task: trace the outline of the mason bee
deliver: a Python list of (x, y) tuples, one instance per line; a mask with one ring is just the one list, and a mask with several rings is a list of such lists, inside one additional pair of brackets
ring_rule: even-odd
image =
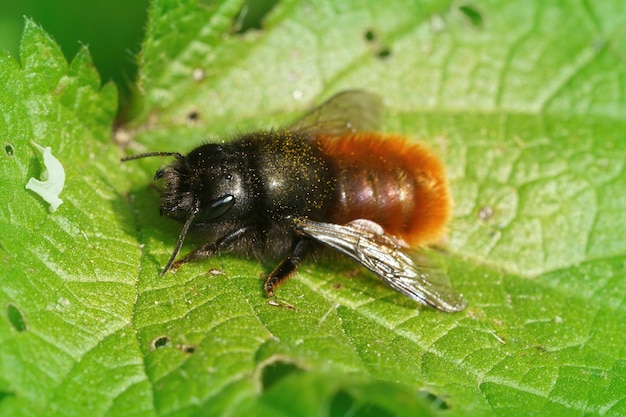
[[(165, 182), (160, 201), (160, 213), (184, 223), (176, 246), (161, 275), (188, 262), (210, 257), (220, 251), (228, 250), (283, 259), (266, 279), (264, 290), (271, 297), (276, 287), (294, 273), (303, 259), (321, 244), (357, 261), (399, 292), (423, 304), (449, 313), (465, 309), (464, 297), (454, 291), (442, 271), (418, 265), (407, 250), (436, 242), (441, 237), (451, 213), (451, 199), (442, 163), (426, 148), (399, 135), (376, 133), (383, 107), (379, 96), (356, 90), (339, 93), (284, 130), (255, 132), (239, 136), (224, 144), (209, 143), (200, 146), (185, 155), (178, 152), (151, 152), (125, 157), (122, 161), (155, 156), (173, 156), (173, 163), (156, 171), (154, 179)], [(175, 260), (190, 229), (206, 238), (206, 243), (180, 259)]]

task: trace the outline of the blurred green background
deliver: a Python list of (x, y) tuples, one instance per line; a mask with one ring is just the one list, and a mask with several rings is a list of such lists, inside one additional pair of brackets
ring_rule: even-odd
[(134, 79), (137, 71), (135, 57), (140, 49), (149, 4), (149, 0), (31, 0), (19, 0), (15, 1), (4, 0), (0, 2), (0, 49), (7, 50), (15, 57), (19, 57), (19, 45), (24, 23), (24, 16), (31, 18), (45, 29), (60, 45), (67, 59), (71, 60), (83, 43), (88, 45), (95, 64), (104, 82), (112, 80), (117, 84), (120, 92), (120, 106), (122, 110), (128, 106)]
[[(120, 96), (118, 122), (123, 122), (132, 117), (134, 81), (137, 75), (136, 55), (140, 51), (150, 0), (94, 0), (90, 1), (80, 0), (0, 0), (0, 50), (6, 50), (19, 59), (19, 46), (24, 24), (24, 17), (29, 17), (44, 28), (59, 44), (68, 61), (72, 59), (82, 45), (88, 45), (95, 65), (101, 76), (102, 82), (112, 81), (116, 83)], [(237, 22), (236, 31), (242, 33), (248, 30), (261, 28), (263, 19), (279, 0), (256, 0), (244, 2)]]

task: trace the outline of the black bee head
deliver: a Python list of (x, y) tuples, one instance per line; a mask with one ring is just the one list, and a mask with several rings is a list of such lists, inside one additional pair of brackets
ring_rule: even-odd
[(245, 195), (243, 186), (241, 170), (238, 163), (228, 162), (233, 160), (224, 151), (222, 146), (215, 144), (208, 144), (198, 147), (186, 155), (175, 152), (151, 152), (123, 158), (122, 161), (154, 156), (173, 156), (177, 159), (170, 165), (155, 172), (154, 180), (164, 180), (164, 190), (161, 197), (160, 212), (164, 215), (185, 222), (176, 246), (161, 275), (164, 275), (171, 267), (180, 249), (189, 230), (194, 224), (203, 223), (211, 223), (221, 221), (230, 214), (231, 218), (242, 215), (233, 211), (237, 195)]
[(191, 215), (195, 217), (195, 223), (202, 222), (213, 222), (218, 221), (230, 211), (235, 204), (235, 196), (240, 188), (240, 176), (235, 168), (231, 166), (222, 146), (215, 144), (206, 144), (195, 149), (185, 156), (176, 153), (176, 161), (169, 166), (157, 171), (155, 175), (155, 180), (164, 179), (164, 189), (161, 199), (160, 209), (162, 214), (183, 221), (187, 221)]

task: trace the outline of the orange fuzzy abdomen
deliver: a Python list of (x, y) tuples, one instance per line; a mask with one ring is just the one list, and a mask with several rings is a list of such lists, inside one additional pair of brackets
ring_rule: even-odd
[(402, 136), (373, 133), (357, 133), (338, 136), (319, 135), (316, 140), (331, 164), (336, 183), (330, 219), (333, 223), (344, 224), (356, 219), (366, 219), (376, 222), (384, 228), (386, 232), (404, 239), (410, 245), (422, 245), (435, 242), (442, 237), (451, 212), (451, 200), (444, 169), (442, 164), (431, 151), (419, 144), (410, 142)]

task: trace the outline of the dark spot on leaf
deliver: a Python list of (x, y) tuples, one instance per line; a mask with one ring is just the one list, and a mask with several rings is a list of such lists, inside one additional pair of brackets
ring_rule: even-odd
[(14, 149), (12, 145), (10, 144), (5, 144), (5, 153), (9, 156), (13, 156), (14, 154)]
[(192, 354), (196, 352), (196, 346), (192, 345), (188, 345), (182, 344), (181, 345), (177, 345), (177, 348), (182, 352), (186, 354)]
[(379, 36), (374, 29), (369, 28), (365, 30), (364, 35), (364, 40), (368, 43), (373, 55), (380, 59), (385, 59), (391, 55), (391, 48), (387, 46), (381, 41)]
[(10, 391), (8, 391), (0, 390), (0, 403), (4, 400), (10, 397), (15, 397), (15, 393)]
[(329, 416), (344, 416), (367, 417), (390, 417), (394, 415), (387, 410), (380, 408), (378, 405), (357, 400), (348, 392), (344, 390), (339, 390), (330, 401)]
[(419, 396), (431, 404), (434, 409), (444, 410), (448, 410), (450, 407), (448, 403), (441, 397), (427, 390), (423, 389), (418, 392)]
[(300, 368), (297, 364), (288, 360), (284, 359), (282, 360), (276, 360), (268, 363), (261, 369), (261, 380), (262, 388), (265, 392), (267, 390), (284, 378), (290, 375), (304, 372), (304, 369)]
[(371, 29), (369, 29), (365, 31), (364, 35), (364, 39), (368, 42), (374, 42), (376, 39), (377, 38), (375, 32)]
[(169, 345), (170, 343), (170, 338), (164, 334), (153, 339), (150, 345), (152, 350), (164, 347)]
[(460, 5), (459, 9), (465, 16), (471, 25), (475, 27), (482, 27), (483, 23), (483, 17), (481, 13), (474, 6), (470, 5)]
[(278, 0), (272, 0), (258, 1), (251, 0), (244, 2), (233, 22), (233, 31), (237, 34), (243, 34), (250, 30), (261, 30), (263, 27), (263, 23), (265, 19), (278, 2)]
[(9, 304), (7, 307), (7, 315), (10, 322), (13, 326), (18, 332), (22, 332), (27, 330), (27, 326), (23, 316), (20, 310), (14, 304)]
[(378, 58), (383, 59), (385, 59), (391, 56), (392, 52), (390, 48), (385, 46), (383, 46), (378, 50), (376, 54)]
[(187, 117), (188, 121), (193, 122), (194, 122), (198, 121), (200, 117), (200, 113), (197, 111), (195, 110), (188, 112)]
[(478, 218), (483, 221), (486, 221), (492, 218), (495, 212), (494, 208), (491, 206), (484, 206), (479, 209), (478, 214)]

